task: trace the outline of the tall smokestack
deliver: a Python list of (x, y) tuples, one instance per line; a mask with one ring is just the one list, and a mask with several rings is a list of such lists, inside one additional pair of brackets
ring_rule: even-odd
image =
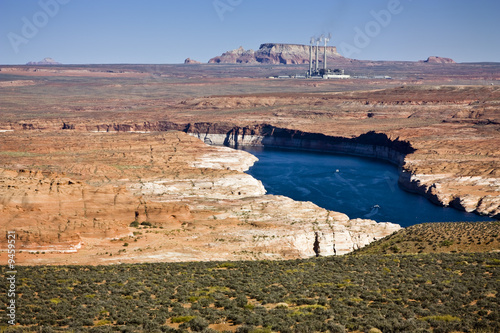
[(326, 74), (327, 66), (327, 47), (326, 45), (327, 43), (325, 39), (324, 54), (323, 66), (324, 74)]
[(324, 74), (326, 74), (327, 70), (327, 44), (331, 37), (331, 34), (330, 34), (326, 37), (324, 37), (324, 59), (323, 64)]
[(318, 60), (319, 44), (321, 40), (321, 36), (320, 38), (316, 39), (316, 46), (315, 63), (315, 72), (318, 72), (318, 66), (319, 68), (318, 64), (319, 66)]
[(310, 40), (309, 57), (309, 76), (312, 76), (312, 52), (314, 41), (314, 40), (313, 36)]

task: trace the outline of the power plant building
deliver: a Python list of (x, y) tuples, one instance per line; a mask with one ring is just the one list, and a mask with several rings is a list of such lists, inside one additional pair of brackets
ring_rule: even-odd
[[(332, 70), (327, 68), (327, 44), (331, 37), (330, 33), (327, 37), (323, 36), (316, 38), (311, 38), (310, 42), (309, 57), (309, 69), (306, 74), (307, 79), (308, 78), (339, 79), (343, 79), (350, 78), (350, 75), (346, 75), (343, 69), (336, 69)], [(323, 57), (323, 68), (319, 69), (319, 44), (324, 40)], [(313, 51), (315, 53), (314, 70), (313, 67)]]

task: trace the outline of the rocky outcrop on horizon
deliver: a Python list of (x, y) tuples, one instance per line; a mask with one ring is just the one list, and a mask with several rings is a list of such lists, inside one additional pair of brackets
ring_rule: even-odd
[(42, 60), (37, 62), (29, 62), (25, 65), (59, 65), (62, 63), (57, 62), (53, 59), (49, 57), (47, 57)]
[[(259, 49), (255, 51), (251, 49), (250, 50), (246, 50), (241, 46), (237, 49), (230, 51), (224, 53), (220, 56), (215, 57), (209, 60), (209, 63), (261, 64), (309, 64), (309, 45), (270, 43), (264, 43), (266, 44), (261, 44)], [(343, 58), (337, 51), (336, 47), (332, 46), (327, 46), (327, 61), (337, 60)], [(320, 47), (319, 52), (319, 62), (323, 62), (324, 47)], [(313, 54), (313, 60), (315, 57), (314, 52)]]
[(441, 64), (454, 64), (456, 63), (453, 59), (449, 58), (440, 57), (436, 56), (431, 56), (426, 59), (427, 60), (420, 61), (424, 63)]
[(184, 62), (184, 64), (201, 64), (201, 62), (194, 60), (190, 58), (186, 58)]

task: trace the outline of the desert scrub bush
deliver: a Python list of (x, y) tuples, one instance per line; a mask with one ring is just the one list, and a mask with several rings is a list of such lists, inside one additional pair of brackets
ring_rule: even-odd
[(188, 328), (192, 331), (196, 332), (200, 332), (207, 328), (209, 326), (209, 322), (203, 318), (199, 317), (195, 317), (179, 327), (184, 328)]
[(176, 316), (171, 318), (172, 323), (183, 323), (188, 322), (194, 319), (196, 317), (194, 316)]
[(444, 240), (439, 243), (439, 245), (443, 247), (448, 247), (454, 244), (454, 241), (452, 240)]
[(324, 330), (328, 331), (331, 333), (345, 333), (346, 331), (345, 326), (334, 322), (332, 321), (328, 321), (324, 326)]

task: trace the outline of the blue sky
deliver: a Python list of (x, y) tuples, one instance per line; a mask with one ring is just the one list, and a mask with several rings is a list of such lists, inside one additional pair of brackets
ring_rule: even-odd
[(432, 55), (450, 57), (459, 62), (500, 61), (500, 46), (498, 35), (500, 31), (500, 0), (301, 0), (30, 0), (0, 0), (0, 64), (21, 64), (49, 57), (66, 64), (127, 63), (181, 63), (187, 57), (204, 62), (228, 50), (242, 46), (246, 49), (257, 49), (261, 43), (274, 42), (308, 44), (311, 37), (331, 32), (333, 36), (329, 44), (337, 46), (340, 52), (355, 59), (385, 60), (420, 60)]

